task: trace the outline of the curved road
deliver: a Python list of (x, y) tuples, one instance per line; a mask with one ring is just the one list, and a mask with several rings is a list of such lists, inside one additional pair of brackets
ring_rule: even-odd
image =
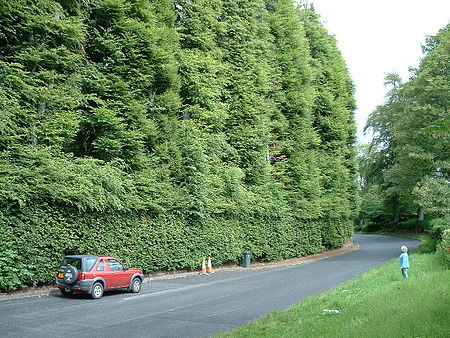
[(148, 337), (204, 337), (242, 325), (272, 311), (282, 310), (294, 303), (307, 296), (321, 292), (352, 278), (367, 269), (382, 265), (391, 258), (400, 256), (400, 245), (406, 245), (412, 250), (420, 244), (418, 240), (379, 235), (356, 235), (355, 241), (361, 245), (359, 249), (344, 254), (297, 265), (252, 269), (239, 269), (232, 271), (221, 271), (208, 276), (191, 275), (187, 277), (154, 281), (145, 284), (142, 292), (137, 295), (119, 291), (106, 293), (101, 300), (92, 300), (83, 295), (67, 298), (60, 296), (58, 291), (53, 291), (43, 296), (0, 298), (0, 336), (5, 337)]

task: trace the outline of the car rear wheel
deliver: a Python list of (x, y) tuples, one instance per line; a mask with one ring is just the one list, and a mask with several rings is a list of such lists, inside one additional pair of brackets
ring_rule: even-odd
[(73, 294), (73, 290), (69, 288), (60, 288), (60, 291), (63, 296), (69, 296)]
[(91, 297), (94, 299), (98, 299), (102, 297), (104, 291), (104, 287), (103, 286), (100, 282), (95, 282), (92, 288)]
[(136, 277), (136, 278), (133, 279), (132, 282), (130, 291), (133, 293), (139, 293), (141, 289), (142, 285), (142, 283), (141, 279)]

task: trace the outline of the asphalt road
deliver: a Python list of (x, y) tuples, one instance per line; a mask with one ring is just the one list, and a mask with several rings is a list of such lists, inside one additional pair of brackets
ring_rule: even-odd
[(117, 291), (106, 293), (101, 300), (92, 300), (83, 295), (67, 298), (61, 296), (57, 290), (45, 295), (7, 299), (0, 299), (0, 337), (126, 337), (205, 337), (240, 326), (270, 312), (285, 309), (305, 297), (331, 288), (359, 274), (365, 270), (382, 265), (389, 259), (400, 255), (400, 245), (406, 245), (412, 250), (420, 244), (418, 240), (378, 235), (357, 235), (356, 240), (360, 245), (359, 249), (344, 254), (297, 265), (252, 269), (240, 269), (232, 271), (219, 271), (207, 276), (192, 275), (181, 278), (154, 281), (144, 284), (143, 290), (138, 294)]

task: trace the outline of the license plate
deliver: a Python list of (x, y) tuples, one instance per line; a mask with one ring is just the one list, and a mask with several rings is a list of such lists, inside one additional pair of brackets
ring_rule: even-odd
[(64, 278), (64, 276), (63, 272), (58, 272), (57, 277), (57, 278), (62, 279)]

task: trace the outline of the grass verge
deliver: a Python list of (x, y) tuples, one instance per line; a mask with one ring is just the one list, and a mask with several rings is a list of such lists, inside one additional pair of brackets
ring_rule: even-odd
[[(329, 291), (305, 299), (282, 312), (274, 312), (258, 320), (216, 337), (357, 337), (449, 337), (450, 327), (450, 290), (449, 285), (450, 273), (435, 254), (421, 254), (415, 253), (410, 256), (411, 264), (410, 279), (404, 280), (398, 267), (398, 259), (393, 259), (382, 267), (370, 270), (359, 276)], [(325, 309), (338, 310), (340, 313), (324, 312)]]

